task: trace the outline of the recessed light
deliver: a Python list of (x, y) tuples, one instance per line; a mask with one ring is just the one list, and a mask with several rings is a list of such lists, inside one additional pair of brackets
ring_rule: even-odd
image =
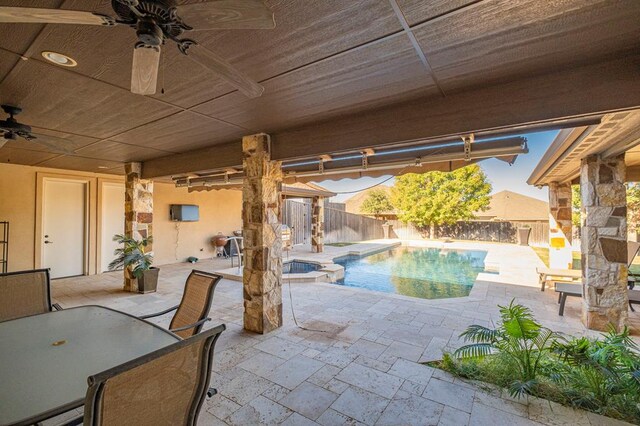
[(77, 66), (77, 62), (69, 56), (60, 53), (49, 51), (43, 51), (42, 56), (47, 60), (57, 65), (68, 67), (73, 67)]
[(108, 166), (98, 166), (98, 169), (108, 169)]

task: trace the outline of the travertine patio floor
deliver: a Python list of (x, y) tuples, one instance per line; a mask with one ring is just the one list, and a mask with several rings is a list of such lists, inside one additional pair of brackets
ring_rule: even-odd
[[(237, 282), (222, 279), (215, 293), (210, 326), (224, 322), (227, 326), (216, 347), (213, 383), (220, 393), (208, 400), (201, 413), (199, 425), (251, 425), (255, 424), (322, 425), (360, 424), (377, 425), (446, 425), (623, 424), (619, 422), (536, 399), (514, 401), (496, 389), (484, 389), (417, 362), (441, 358), (442, 350), (460, 346), (459, 334), (469, 323), (489, 324), (498, 320), (496, 304), (507, 304), (513, 298), (531, 308), (542, 322), (555, 330), (576, 335), (586, 333), (579, 320), (580, 300), (568, 300), (564, 318), (558, 316), (555, 292), (539, 290), (535, 268), (542, 265), (532, 249), (513, 245), (461, 243), (461, 247), (489, 249), (487, 261), (500, 267), (500, 275), (481, 274), (470, 296), (457, 299), (423, 300), (321, 283), (290, 284), (283, 283), (284, 327), (266, 335), (247, 333), (242, 330), (242, 285)], [(229, 260), (213, 259), (193, 264), (162, 265), (158, 293), (143, 295), (122, 292), (122, 272), (53, 281), (53, 299), (64, 307), (88, 304), (99, 304), (136, 314), (151, 313), (178, 303), (185, 279), (192, 268), (210, 271), (229, 267)], [(351, 246), (343, 248), (328, 247), (323, 255), (312, 255), (298, 248), (289, 257), (328, 259), (358, 247)], [(301, 328), (293, 322), (291, 299), (297, 320)], [(630, 313), (635, 327), (638, 314)], [(168, 325), (170, 316), (159, 322)]]

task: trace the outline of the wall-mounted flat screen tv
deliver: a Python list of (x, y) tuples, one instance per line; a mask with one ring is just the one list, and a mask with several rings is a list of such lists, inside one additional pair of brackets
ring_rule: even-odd
[(194, 222), (199, 220), (199, 205), (182, 205), (174, 204), (170, 206), (170, 218), (172, 221), (187, 222)]

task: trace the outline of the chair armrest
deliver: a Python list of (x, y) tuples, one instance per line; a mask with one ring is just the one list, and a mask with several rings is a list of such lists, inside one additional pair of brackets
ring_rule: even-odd
[(51, 305), (55, 310), (60, 311), (64, 309), (59, 305), (60, 304), (55, 303)]
[(182, 331), (190, 329), (198, 326), (203, 324), (208, 321), (211, 321), (211, 318), (206, 318), (204, 319), (199, 321), (195, 323), (177, 328), (171, 329), (169, 330), (172, 332)]
[(179, 305), (177, 305), (157, 313), (140, 316), (137, 317), (140, 319), (146, 319), (155, 317), (163, 315), (175, 310), (178, 309)]

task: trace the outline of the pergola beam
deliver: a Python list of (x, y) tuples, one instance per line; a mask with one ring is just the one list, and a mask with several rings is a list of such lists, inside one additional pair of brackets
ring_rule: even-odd
[[(476, 133), (530, 125), (535, 126), (539, 124), (640, 107), (640, 84), (637, 77), (640, 66), (640, 54), (630, 54), (625, 57), (535, 76), (528, 78), (448, 95), (444, 98), (424, 98), (340, 117), (334, 119), (271, 133), (273, 145), (272, 159), (286, 160), (315, 157), (330, 153), (350, 152), (418, 140), (429, 140), (470, 133)], [(182, 154), (151, 160), (144, 163), (143, 178), (151, 178), (241, 165), (241, 141), (235, 141)]]

